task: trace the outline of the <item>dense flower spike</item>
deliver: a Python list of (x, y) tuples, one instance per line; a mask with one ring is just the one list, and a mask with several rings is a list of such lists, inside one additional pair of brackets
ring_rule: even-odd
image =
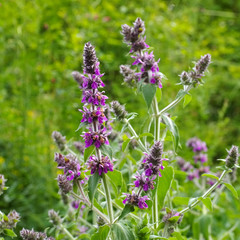
[(59, 132), (57, 131), (55, 131), (52, 133), (52, 137), (54, 141), (58, 147), (60, 151), (63, 151), (65, 148), (66, 141), (66, 137), (65, 136), (61, 136), (63, 135)]
[(55, 238), (51, 237), (46, 237), (48, 236), (44, 233), (40, 232), (35, 232), (32, 228), (32, 230), (25, 229), (23, 228), (20, 232), (20, 236), (21, 236), (23, 240), (55, 240)]
[(58, 183), (58, 185), (62, 193), (66, 194), (70, 192), (73, 188), (72, 183), (68, 181), (66, 176), (64, 175), (58, 175), (57, 179)]
[(200, 60), (194, 66), (192, 71), (188, 72), (183, 71), (179, 76), (180, 76), (180, 81), (182, 85), (191, 85), (194, 87), (202, 83), (202, 82), (201, 78), (205, 75), (204, 74), (208, 67), (211, 62), (211, 55), (209, 54), (205, 54), (207, 55), (202, 56)]
[(149, 196), (145, 196), (141, 197), (135, 194), (135, 192), (132, 192), (132, 194), (126, 194), (125, 192), (126, 197), (124, 201), (123, 199), (123, 204), (127, 204), (127, 203), (132, 205), (135, 206), (140, 207), (138, 208), (144, 209), (148, 208), (148, 206), (146, 202), (144, 201), (149, 200), (151, 200), (147, 197)]
[(163, 147), (161, 142), (160, 141), (156, 141), (158, 142), (155, 142), (150, 151), (150, 154), (144, 154), (147, 156), (143, 159), (145, 174), (147, 176), (157, 175), (161, 176), (160, 169), (164, 169), (162, 162), (163, 161), (162, 156)]
[(139, 174), (138, 171), (136, 177), (135, 175), (136, 181), (134, 181), (135, 187), (139, 188), (140, 187), (145, 191), (147, 191), (151, 189), (154, 189), (154, 182), (155, 184), (154, 180), (156, 179), (156, 176), (150, 177), (146, 176), (144, 172), (141, 174)]
[(83, 117), (81, 121), (82, 122), (86, 122), (91, 123), (96, 122), (100, 124), (104, 124), (102, 123), (108, 120), (105, 116), (104, 113), (104, 109), (99, 107), (95, 110), (92, 111), (85, 107), (83, 107), (84, 111), (82, 110), (78, 110), (83, 113)]
[(98, 64), (98, 59), (97, 59), (94, 47), (92, 46), (90, 42), (89, 42), (85, 44), (84, 49), (83, 57), (84, 67), (84, 73), (89, 74), (96, 74), (96, 72)]
[(230, 168), (234, 168), (234, 165), (238, 163), (237, 162), (239, 157), (239, 151), (237, 146), (232, 146), (230, 150), (228, 151), (228, 155), (226, 159), (226, 167)]
[(66, 156), (63, 155), (59, 153), (56, 153), (55, 156), (55, 160), (58, 164), (58, 168), (63, 169), (64, 169), (64, 173), (69, 181), (70, 181), (79, 177), (81, 173), (80, 170), (80, 165), (76, 157), (70, 154), (69, 154)]
[(101, 160), (99, 162), (99, 160), (96, 156), (92, 155), (89, 159), (87, 163), (88, 169), (91, 169), (91, 174), (95, 174), (93, 173), (98, 172), (100, 176), (102, 173), (106, 173), (105, 174), (109, 171), (113, 171), (113, 165), (109, 158), (106, 156), (101, 156)]
[(124, 106), (122, 105), (117, 101), (113, 101), (112, 103), (111, 101), (111, 106), (114, 113), (117, 119), (122, 120), (127, 116), (127, 111), (126, 111)]
[(53, 225), (57, 226), (61, 224), (62, 222), (62, 221), (58, 213), (52, 209), (48, 211), (48, 214), (49, 220)]
[(129, 66), (122, 65), (120, 68), (120, 72), (124, 77), (124, 81), (130, 85), (130, 86), (134, 86), (133, 82), (141, 81), (148, 84), (152, 84), (156, 85), (160, 88), (162, 88), (162, 82), (161, 82), (163, 75), (159, 70), (158, 64), (160, 60), (155, 61), (154, 57), (153, 52), (149, 53), (145, 50), (150, 47), (146, 43), (146, 37), (142, 36), (145, 32), (144, 22), (138, 17), (134, 23), (134, 28), (127, 25), (122, 25), (122, 32), (121, 32), (124, 37), (124, 42), (131, 46), (130, 53), (134, 54), (132, 56), (135, 60), (132, 65), (135, 65), (139, 67), (140, 71), (135, 73), (135, 71), (130, 69)]

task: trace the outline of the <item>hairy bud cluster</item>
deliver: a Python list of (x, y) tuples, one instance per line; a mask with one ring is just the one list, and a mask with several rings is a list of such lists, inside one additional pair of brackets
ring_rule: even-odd
[(83, 56), (84, 68), (84, 73), (89, 74), (95, 74), (95, 73), (97, 66), (98, 58), (97, 60), (95, 49), (90, 42), (89, 42), (85, 44)]
[(123, 76), (124, 77), (124, 81), (127, 85), (131, 87), (135, 87), (136, 86), (136, 82), (138, 78), (136, 75), (135, 71), (131, 69), (129, 65), (121, 65), (120, 68), (120, 72)]
[(21, 236), (23, 240), (55, 240), (55, 238), (51, 237), (46, 237), (48, 236), (44, 233), (40, 232), (35, 232), (32, 228), (32, 230), (25, 229), (23, 228), (20, 232), (20, 236)]
[(228, 156), (226, 158), (226, 167), (230, 168), (234, 168), (234, 165), (238, 163), (237, 162), (239, 157), (239, 151), (237, 146), (232, 146), (230, 150), (228, 152)]
[(117, 101), (113, 101), (112, 103), (111, 101), (111, 106), (114, 113), (117, 118), (117, 119), (122, 120), (127, 116), (127, 111), (126, 111), (124, 106), (122, 105)]
[(3, 232), (4, 230), (5, 229), (12, 229), (16, 227), (17, 223), (20, 219), (20, 217), (19, 213), (18, 213), (14, 210), (12, 210), (12, 212), (11, 210), (7, 216), (0, 212), (0, 234), (2, 230)]
[(65, 136), (61, 136), (63, 135), (59, 132), (57, 131), (55, 131), (52, 133), (52, 137), (54, 141), (58, 147), (60, 151), (63, 151), (65, 148), (66, 141), (66, 137)]
[(53, 225), (58, 226), (62, 223), (62, 221), (60, 217), (57, 212), (52, 209), (48, 211), (49, 220)]

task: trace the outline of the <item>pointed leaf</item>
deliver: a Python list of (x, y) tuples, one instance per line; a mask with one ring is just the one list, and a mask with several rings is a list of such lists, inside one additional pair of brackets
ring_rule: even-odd
[(236, 190), (232, 185), (228, 183), (224, 183), (225, 186), (231, 191), (234, 196), (234, 197), (238, 199), (238, 194)]
[(147, 85), (143, 85), (142, 90), (143, 95), (148, 108), (148, 110), (151, 106), (151, 104), (155, 95), (156, 91), (156, 86), (152, 84), (145, 84)]
[(124, 152), (126, 148), (131, 140), (132, 139), (129, 139), (125, 140), (122, 144), (122, 151)]
[(129, 214), (129, 213), (134, 211), (134, 206), (129, 204), (126, 204), (121, 214), (118, 219), (119, 220), (123, 218), (128, 214)]
[(190, 103), (192, 99), (192, 95), (188, 93), (188, 95), (187, 93), (184, 97), (183, 108), (184, 108)]
[(88, 193), (90, 201), (93, 202), (93, 200), (98, 184), (100, 177), (99, 173), (97, 172), (95, 172), (95, 174), (91, 176), (90, 177), (88, 183), (88, 188), (89, 192)]
[(85, 122), (80, 122), (80, 123), (78, 127), (75, 131), (76, 132), (83, 128), (85, 128), (88, 124)]
[(206, 207), (211, 211), (213, 210), (212, 202), (210, 198), (209, 197), (205, 198), (201, 199), (201, 200)]
[(102, 145), (100, 149), (101, 149), (101, 151), (111, 159), (112, 159), (113, 155), (111, 146), (109, 145)]
[(209, 178), (216, 179), (214, 180), (218, 180), (220, 179), (216, 176), (212, 174), (210, 174), (204, 173), (206, 174), (202, 174), (201, 176), (205, 176)]
[(129, 229), (128, 226), (120, 222), (119, 222), (117, 223), (116, 223), (112, 225), (112, 229), (114, 236), (113, 240), (135, 240), (135, 236), (133, 234), (132, 230)]
[(174, 121), (165, 114), (164, 115), (163, 113), (162, 118), (166, 126), (171, 133), (173, 137), (175, 149), (175, 151), (177, 150), (179, 143), (180, 136), (179, 133), (177, 125), (174, 122)]
[(12, 238), (14, 237), (18, 237), (17, 236), (14, 232), (13, 230), (9, 229), (4, 229), (3, 232), (4, 234)]
[(163, 209), (162, 208), (164, 204), (164, 201), (168, 191), (170, 189), (174, 174), (173, 169), (172, 167), (165, 167), (165, 169), (163, 170), (161, 170), (162, 177), (158, 177), (158, 184), (157, 189), (158, 199), (159, 209)]
[(93, 152), (95, 148), (93, 145), (87, 148), (85, 148), (84, 153), (84, 161), (86, 162), (90, 156)]

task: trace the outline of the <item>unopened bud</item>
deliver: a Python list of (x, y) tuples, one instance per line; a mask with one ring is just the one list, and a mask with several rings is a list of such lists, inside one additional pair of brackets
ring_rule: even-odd
[(183, 71), (180, 76), (180, 80), (183, 86), (184, 85), (191, 85), (192, 81), (191, 82), (191, 77), (189, 75), (186, 71)]
[(72, 189), (73, 188), (71, 182), (67, 180), (67, 179), (65, 175), (58, 175), (57, 179), (59, 187), (62, 192), (66, 194), (70, 192)]
[(162, 155), (163, 150), (163, 146), (161, 142), (160, 141), (156, 141), (152, 147), (150, 151), (150, 154), (152, 158), (156, 159), (160, 159)]
[(211, 62), (211, 55), (209, 54), (204, 55), (197, 63), (196, 62), (195, 68), (194, 68), (197, 74), (204, 74), (204, 73), (207, 69), (209, 65)]
[(226, 159), (226, 167), (230, 168), (234, 168), (234, 166), (237, 162), (239, 157), (239, 153), (238, 148), (237, 146), (232, 146), (230, 150), (228, 151), (228, 155)]
[(56, 226), (60, 225), (62, 221), (60, 217), (57, 212), (52, 209), (48, 211), (48, 213), (49, 219), (52, 224)]
[(52, 133), (52, 137), (54, 141), (58, 147), (60, 151), (63, 151), (65, 148), (66, 141), (66, 137), (65, 136), (61, 136), (63, 135), (59, 132), (57, 131), (55, 131)]
[(73, 77), (80, 86), (82, 85), (83, 81), (82, 75), (77, 71), (73, 71), (75, 72), (72, 72), (72, 75)]
[(112, 103), (111, 101), (111, 106), (114, 113), (119, 120), (123, 120), (127, 115), (127, 111), (126, 111), (124, 106), (123, 105), (119, 105), (121, 104), (117, 101), (113, 101)]
[(85, 44), (84, 49), (83, 57), (84, 67), (84, 72), (87, 74), (95, 74), (96, 66), (97, 68), (98, 58), (97, 60), (95, 49), (90, 42), (89, 42)]

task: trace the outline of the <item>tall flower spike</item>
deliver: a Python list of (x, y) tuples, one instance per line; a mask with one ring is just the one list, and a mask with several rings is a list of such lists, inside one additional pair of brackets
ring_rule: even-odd
[(85, 44), (84, 49), (83, 57), (84, 67), (84, 73), (89, 74), (95, 74), (97, 66), (98, 66), (98, 59), (97, 59), (94, 47), (92, 46), (90, 42), (89, 42)]
[(229, 151), (228, 150), (228, 155), (226, 159), (226, 167), (230, 168), (234, 168), (234, 165), (238, 163), (237, 162), (239, 157), (239, 152), (238, 147), (233, 145)]
[(127, 116), (127, 111), (126, 111), (124, 106), (122, 105), (117, 101), (112, 101), (111, 104), (112, 109), (117, 119), (122, 120)]
[(209, 65), (211, 62), (211, 55), (209, 54), (207, 54), (201, 57), (201, 58), (196, 64), (194, 68), (194, 70), (195, 70), (197, 74), (204, 74), (204, 73), (207, 69)]

